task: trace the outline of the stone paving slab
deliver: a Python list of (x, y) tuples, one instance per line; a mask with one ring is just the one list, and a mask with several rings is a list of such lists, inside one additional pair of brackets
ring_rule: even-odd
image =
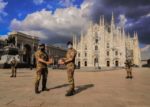
[[(0, 107), (150, 107), (150, 68), (134, 68), (133, 71), (134, 79), (130, 80), (125, 79), (126, 73), (124, 69), (120, 69), (112, 70), (108, 72), (107, 71), (95, 72), (84, 72), (81, 70), (76, 70), (75, 75), (76, 90), (76, 94), (74, 96), (70, 97), (65, 97), (66, 90), (68, 89), (67, 79), (67, 75), (65, 70), (53, 70), (49, 69), (48, 82), (47, 86), (51, 90), (47, 92), (42, 92), (38, 95), (37, 96), (34, 92), (35, 70), (25, 69), (18, 69), (18, 71), (17, 78), (10, 78), (10, 69), (0, 69)], [(86, 69), (83, 70), (86, 71)], [(41, 90), (41, 85), (40, 88)]]

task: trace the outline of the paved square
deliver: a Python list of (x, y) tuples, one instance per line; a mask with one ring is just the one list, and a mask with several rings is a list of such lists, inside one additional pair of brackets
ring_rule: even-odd
[(25, 69), (18, 69), (18, 73), (17, 78), (10, 78), (10, 69), (0, 69), (0, 107), (150, 107), (150, 68), (134, 68), (133, 71), (134, 79), (130, 80), (125, 79), (126, 74), (125, 70), (121, 69), (109, 71), (93, 72), (84, 72), (84, 70), (76, 70), (75, 75), (76, 91), (77, 91), (76, 95), (75, 95), (71, 97), (65, 97), (65, 94), (68, 87), (67, 86), (67, 76), (65, 70), (53, 70), (49, 69), (48, 82), (47, 86), (51, 89), (50, 91), (46, 92), (42, 92), (38, 95), (37, 96), (34, 92), (35, 70)]

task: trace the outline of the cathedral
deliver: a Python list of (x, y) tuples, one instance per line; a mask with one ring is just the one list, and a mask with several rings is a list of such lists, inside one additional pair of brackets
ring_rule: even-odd
[(99, 68), (108, 67), (123, 67), (125, 66), (124, 62), (128, 59), (132, 60), (133, 64), (136, 66), (141, 66), (141, 54), (139, 46), (138, 35), (136, 31), (132, 37), (129, 33), (127, 34), (125, 33), (124, 28), (121, 28), (115, 25), (114, 16), (112, 15), (111, 23), (109, 24), (106, 23), (104, 19), (104, 16), (101, 16), (100, 19), (99, 24), (96, 24), (90, 23), (90, 25), (85, 34), (81, 33), (81, 36), (79, 40), (77, 37), (78, 36), (73, 36), (73, 46), (77, 51), (76, 61), (75, 61), (77, 66), (80, 67), (101, 67)]

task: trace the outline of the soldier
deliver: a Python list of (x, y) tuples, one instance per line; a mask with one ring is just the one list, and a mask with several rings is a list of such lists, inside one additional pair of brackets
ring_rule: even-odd
[(75, 49), (73, 49), (72, 42), (69, 41), (67, 44), (68, 48), (68, 50), (66, 54), (66, 57), (62, 59), (60, 59), (62, 60), (58, 62), (61, 64), (65, 64), (67, 67), (67, 72), (69, 85), (69, 89), (66, 94), (66, 96), (70, 96), (74, 95), (75, 89), (74, 91), (75, 86), (74, 81), (74, 76), (75, 62), (76, 53), (77, 53)]
[(53, 60), (52, 62), (52, 59), (50, 59), (45, 51), (45, 44), (41, 44), (40, 46), (39, 44), (39, 50), (37, 50), (36, 54), (35, 52), (36, 64), (36, 75), (35, 90), (36, 95), (37, 94), (41, 92), (38, 90), (38, 89), (41, 77), (42, 75), (42, 91), (49, 91), (49, 89), (47, 89), (46, 84), (47, 83), (48, 69), (47, 65), (50, 64), (52, 64)]
[(17, 69), (17, 61), (14, 56), (11, 62), (12, 75), (9, 77), (16, 77)]
[(132, 79), (133, 78), (132, 73), (132, 64), (131, 60), (126, 60), (125, 65), (126, 65), (127, 77), (126, 75), (127, 80), (128, 78)]

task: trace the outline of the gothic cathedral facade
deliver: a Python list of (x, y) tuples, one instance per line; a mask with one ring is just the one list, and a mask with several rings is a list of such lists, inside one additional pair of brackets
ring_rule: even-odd
[(78, 40), (76, 36), (73, 36), (73, 47), (77, 50), (76, 65), (80, 67), (123, 67), (125, 66), (124, 62), (128, 59), (132, 60), (133, 64), (137, 65), (135, 66), (140, 66), (141, 64), (141, 57), (139, 45), (138, 37), (137, 33), (133, 33), (135, 34), (131, 37), (131, 36), (128, 32), (128, 34), (125, 33), (124, 28), (117, 27), (115, 24), (114, 20), (114, 16), (112, 14), (111, 24), (108, 25), (104, 20), (104, 16), (100, 17), (100, 19), (99, 24), (94, 24), (90, 23), (90, 25), (85, 34), (81, 33), (81, 36), (79, 40)]

